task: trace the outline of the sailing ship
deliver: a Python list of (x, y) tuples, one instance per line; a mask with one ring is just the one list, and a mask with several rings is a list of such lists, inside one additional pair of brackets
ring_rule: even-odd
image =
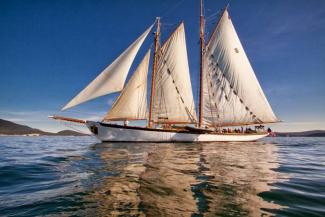
[[(244, 131), (242, 126), (257, 125), (278, 122), (276, 117), (257, 79), (237, 34), (228, 11), (228, 6), (223, 10), (217, 23), (208, 41), (205, 37), (205, 19), (203, 13), (203, 1), (200, 1), (200, 88), (198, 104), (198, 119), (196, 112), (192, 88), (188, 61), (184, 23), (182, 21), (178, 26), (164, 42), (160, 45), (160, 17), (119, 56), (77, 95), (61, 109), (66, 110), (85, 102), (115, 92), (122, 92), (102, 120), (98, 122), (58, 116), (50, 116), (54, 119), (85, 124), (96, 137), (102, 141), (121, 142), (202, 142), (225, 141), (254, 141), (267, 136), (269, 132)], [(149, 112), (147, 102), (147, 94), (148, 72), (151, 49), (148, 50), (126, 85), (124, 85), (129, 71), (138, 51), (155, 24), (156, 28), (154, 42), (152, 66)], [(131, 126), (126, 123), (135, 120), (146, 120), (146, 126)], [(242, 127), (233, 133), (223, 129), (226, 127), (236, 127)]]

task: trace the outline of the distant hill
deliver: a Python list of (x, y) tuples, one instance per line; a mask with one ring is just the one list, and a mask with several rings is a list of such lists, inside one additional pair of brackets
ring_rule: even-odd
[(325, 130), (314, 130), (312, 131), (295, 132), (276, 132), (276, 136), (281, 137), (325, 137)]
[(0, 134), (5, 135), (22, 135), (35, 134), (51, 136), (86, 136), (89, 134), (85, 134), (77, 132), (70, 130), (65, 130), (54, 133), (48, 132), (33, 128), (30, 127), (25, 125), (21, 125), (13, 122), (1, 119), (0, 120)]
[(88, 134), (81, 133), (71, 130), (62, 130), (64, 131), (60, 131), (56, 133), (56, 135), (63, 136), (87, 136)]
[(16, 123), (1, 119), (0, 120), (0, 134), (12, 135), (31, 134), (45, 134), (48, 132), (40, 131), (42, 130), (32, 128), (24, 125), (16, 124)]

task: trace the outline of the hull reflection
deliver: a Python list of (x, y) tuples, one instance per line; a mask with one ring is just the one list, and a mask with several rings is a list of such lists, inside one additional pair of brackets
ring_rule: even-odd
[(110, 216), (191, 216), (195, 214), (206, 216), (255, 216), (268, 215), (266, 209), (280, 209), (280, 206), (263, 200), (259, 195), (262, 192), (270, 191), (272, 184), (281, 177), (275, 170), (278, 166), (277, 159), (277, 148), (274, 144), (252, 143), (220, 143), (172, 144), (124, 143), (125, 144), (104, 143), (98, 144), (93, 147), (99, 154), (107, 174), (98, 185), (90, 196), (92, 201), (97, 202), (96, 214)]

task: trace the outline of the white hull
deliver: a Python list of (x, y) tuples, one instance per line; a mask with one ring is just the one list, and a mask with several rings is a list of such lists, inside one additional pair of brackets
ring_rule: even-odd
[[(199, 133), (179, 132), (174, 132), (159, 130), (152, 130), (144, 128), (126, 128), (122, 126), (112, 125), (103, 125), (97, 122), (86, 121), (87, 126), (98, 139), (102, 141), (111, 142), (224, 142), (255, 141), (262, 138), (267, 136), (269, 133), (257, 134), (217, 134), (207, 133), (203, 134)], [(96, 125), (97, 133), (95, 133), (90, 129)]]

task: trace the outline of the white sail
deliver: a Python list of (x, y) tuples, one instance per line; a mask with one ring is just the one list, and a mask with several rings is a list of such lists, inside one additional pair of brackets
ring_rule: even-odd
[(132, 120), (147, 119), (147, 79), (148, 69), (150, 58), (150, 48), (141, 62), (127, 84), (116, 101), (113, 105), (111, 109), (104, 118), (104, 120)]
[(122, 90), (129, 70), (134, 59), (138, 51), (151, 29), (153, 25), (152, 25), (135, 41), (111, 64), (103, 71), (87, 86), (76, 96), (68, 103), (61, 110), (65, 110), (85, 102), (107, 94), (117, 92)]
[(155, 80), (155, 92), (153, 100), (153, 118), (154, 122), (163, 123), (192, 123), (196, 122), (196, 117), (193, 97), (189, 71), (185, 35), (184, 25), (182, 22), (177, 29), (172, 34), (162, 46), (159, 51), (158, 57), (157, 70)]
[(254, 72), (242, 46), (231, 20), (227, 10), (225, 10), (216, 28), (207, 44), (204, 56), (203, 95), (203, 120), (205, 125), (212, 125), (217, 126), (242, 124), (274, 122), (278, 121), (271, 108), (256, 77)]

